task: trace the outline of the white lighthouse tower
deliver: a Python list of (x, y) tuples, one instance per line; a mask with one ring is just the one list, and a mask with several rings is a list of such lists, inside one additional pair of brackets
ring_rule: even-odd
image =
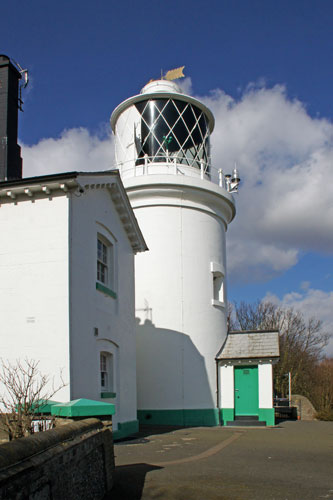
[(226, 228), (235, 216), (235, 204), (231, 191), (235, 190), (239, 181), (236, 170), (233, 176), (224, 176), (222, 171), (211, 166), (209, 137), (214, 127), (214, 118), (210, 110), (198, 100), (185, 94), (173, 81), (163, 80), (149, 82), (139, 94), (126, 100), (117, 107), (111, 117), (111, 125), (116, 138), (116, 162), (132, 206), (150, 251), (136, 256), (136, 270), (137, 364), (138, 418), (142, 423), (192, 425), (218, 425), (219, 419), (218, 375), (216, 356), (227, 335), (226, 244)]

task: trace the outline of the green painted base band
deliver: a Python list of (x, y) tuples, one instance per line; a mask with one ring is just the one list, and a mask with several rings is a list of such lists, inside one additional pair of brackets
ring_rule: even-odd
[(234, 419), (234, 408), (223, 408), (220, 410), (222, 426), (223, 425), (226, 426), (228, 421), (233, 421)]
[(274, 408), (270, 408), (266, 409), (262, 408), (259, 408), (259, 420), (261, 421), (265, 421), (267, 426), (274, 426), (275, 424), (275, 412)]
[(140, 424), (153, 425), (168, 425), (191, 426), (215, 426), (219, 425), (219, 416), (218, 409), (180, 409), (178, 410), (138, 410), (137, 414)]
[(139, 431), (139, 421), (137, 420), (132, 420), (134, 421), (130, 421), (119, 423), (118, 424), (118, 428), (117, 430), (113, 432), (113, 437), (114, 441), (116, 441), (132, 435), (135, 434)]
[(111, 297), (115, 299), (117, 298), (117, 294), (114, 291), (107, 287), (97, 282), (96, 283), (96, 290), (98, 290)]

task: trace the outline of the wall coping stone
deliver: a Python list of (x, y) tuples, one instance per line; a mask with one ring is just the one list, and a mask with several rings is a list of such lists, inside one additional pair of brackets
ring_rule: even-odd
[(104, 428), (103, 424), (98, 418), (91, 418), (70, 423), (47, 431), (36, 433), (32, 435), (5, 443), (0, 445), (0, 471), (34, 455), (38, 454), (63, 442), (71, 440), (81, 434), (86, 434), (92, 431)]

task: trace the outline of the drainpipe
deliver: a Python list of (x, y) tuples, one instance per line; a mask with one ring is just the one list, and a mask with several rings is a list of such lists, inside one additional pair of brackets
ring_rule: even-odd
[(219, 361), (216, 357), (215, 359), (216, 363), (216, 388), (217, 386), (216, 395), (216, 406), (218, 410), (219, 425), (222, 426), (222, 419), (219, 405), (220, 397), (220, 392), (219, 375), (218, 373)]

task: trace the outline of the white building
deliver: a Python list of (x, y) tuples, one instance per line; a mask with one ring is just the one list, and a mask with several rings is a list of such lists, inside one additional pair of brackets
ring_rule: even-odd
[[(121, 103), (112, 114), (111, 125), (116, 137), (116, 162), (120, 172), (70, 173), (0, 182), (0, 267), (1, 357), (12, 361), (24, 358), (39, 360), (41, 372), (55, 376), (57, 386), (60, 370), (68, 385), (55, 396), (62, 402), (82, 398), (115, 403), (116, 411), (113, 422), (117, 438), (137, 431), (139, 421), (146, 423), (189, 425), (224, 425), (246, 416), (270, 424), (275, 423), (272, 396), (272, 365), (278, 358), (277, 332), (227, 333), (226, 230), (235, 215), (234, 193), (239, 182), (237, 170), (228, 176), (211, 165), (209, 137), (214, 127), (214, 117), (208, 108), (199, 101), (184, 94), (174, 82), (162, 80), (148, 83), (140, 94)], [(134, 287), (134, 254), (136, 254)]]
[(134, 253), (146, 250), (146, 245), (117, 172), (81, 173), (70, 173), (0, 182), (0, 262), (1, 358), (11, 361), (27, 358), (38, 360), (41, 372), (55, 377), (55, 385), (59, 382), (60, 370), (68, 385), (55, 396), (60, 401), (67, 401), (83, 397), (113, 403), (117, 406), (113, 422), (119, 436), (137, 431), (136, 365), (134, 311)]
[[(239, 182), (238, 174), (225, 175), (210, 164), (209, 136), (214, 127), (214, 117), (208, 108), (199, 101), (184, 94), (174, 82), (161, 80), (149, 82), (142, 90), (141, 94), (127, 99), (116, 108), (111, 117), (111, 125), (116, 138), (116, 162), (132, 206), (150, 251), (137, 256), (135, 264), (137, 332), (138, 419), (144, 423), (194, 425), (214, 425), (233, 420), (237, 416), (234, 407), (224, 415), (222, 393), (230, 390), (229, 378), (221, 377), (222, 365), (216, 358), (227, 338), (226, 241), (227, 226), (235, 216), (235, 202), (232, 194)], [(272, 378), (267, 370), (264, 375), (270, 377), (267, 384), (261, 384), (262, 399), (272, 412)], [(258, 370), (255, 380), (258, 388)]]
[(253, 425), (275, 425), (275, 411), (273, 407), (273, 365), (279, 360), (279, 331), (237, 331), (229, 332), (225, 342), (216, 358), (218, 366), (218, 378), (221, 388), (218, 392), (219, 396), (219, 406), (221, 410), (221, 424), (226, 425), (248, 424)]

